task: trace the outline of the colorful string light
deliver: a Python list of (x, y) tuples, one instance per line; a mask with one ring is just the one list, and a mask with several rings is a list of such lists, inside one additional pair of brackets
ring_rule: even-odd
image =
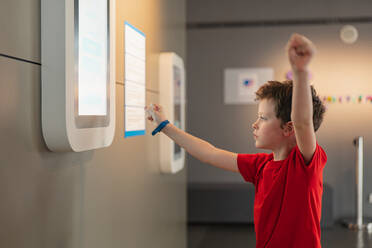
[(372, 95), (365, 95), (359, 94), (361, 95), (355, 95), (337, 96), (321, 96), (320, 98), (323, 102), (328, 103), (360, 103), (358, 104), (365, 103), (372, 103)]

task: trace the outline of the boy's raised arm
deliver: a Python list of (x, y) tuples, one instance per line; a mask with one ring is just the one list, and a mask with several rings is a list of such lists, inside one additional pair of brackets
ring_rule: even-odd
[[(235, 172), (238, 172), (237, 159), (237, 154), (235, 153), (224, 150), (217, 148), (211, 144), (184, 131), (170, 123), (162, 129), (162, 132), (170, 138), (176, 143), (183, 148), (191, 155), (197, 159), (203, 162), (217, 167), (223, 169)], [(158, 124), (167, 119), (166, 118), (160, 105), (154, 104), (154, 108), (155, 120), (151, 117), (147, 118), (151, 121), (154, 121)]]
[(169, 124), (161, 131), (179, 145), (185, 149), (188, 153), (197, 159), (203, 162), (214, 166), (223, 169), (235, 172), (238, 172), (237, 161), (237, 154), (235, 153), (224, 150), (217, 148), (211, 144), (201, 139), (191, 135), (178, 128), (172, 124)]
[(291, 118), (294, 127), (297, 144), (306, 164), (310, 163), (316, 148), (316, 139), (313, 122), (313, 105), (310, 85), (308, 81), (308, 66), (314, 54), (315, 50), (312, 42), (305, 37), (298, 34), (293, 34), (290, 39), (287, 46), (287, 50), (289, 61), (291, 65), (293, 73), (293, 83), (292, 106)]

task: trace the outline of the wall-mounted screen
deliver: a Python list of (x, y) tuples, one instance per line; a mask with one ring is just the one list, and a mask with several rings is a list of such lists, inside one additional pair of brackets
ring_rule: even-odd
[(56, 152), (67, 152), (71, 151), (78, 152), (107, 147), (112, 143), (115, 133), (115, 116), (116, 111), (115, 102), (115, 59), (116, 0), (41, 0), (41, 85), (42, 131), (45, 142), (49, 150)]
[(109, 29), (108, 23), (109, 17), (108, 4), (108, 0), (75, 0), (75, 55), (77, 63), (76, 65), (75, 116), (77, 127), (84, 128), (104, 126), (108, 124), (109, 100), (109, 45), (108, 41)]
[[(185, 71), (183, 59), (173, 52), (160, 53), (159, 62), (159, 103), (163, 106), (165, 113), (168, 117), (168, 120), (181, 130), (185, 130)], [(185, 154), (185, 150), (180, 147), (177, 143), (170, 139), (165, 135), (160, 135), (160, 163), (161, 171), (165, 173), (176, 173), (184, 168)]]

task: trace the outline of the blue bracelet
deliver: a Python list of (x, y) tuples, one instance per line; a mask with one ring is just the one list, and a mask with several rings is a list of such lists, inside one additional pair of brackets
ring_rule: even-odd
[(157, 128), (156, 127), (152, 133), (153, 136), (157, 133), (161, 131), (169, 122), (170, 121), (166, 120), (164, 121), (159, 124)]

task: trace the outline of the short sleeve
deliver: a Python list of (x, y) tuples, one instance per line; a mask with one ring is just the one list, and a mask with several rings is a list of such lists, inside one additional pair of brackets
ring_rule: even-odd
[(260, 165), (265, 163), (269, 158), (269, 154), (263, 153), (259, 153), (257, 154), (238, 154), (237, 161), (239, 171), (245, 181), (250, 182), (254, 184), (256, 184), (256, 176), (258, 172), (258, 168), (260, 168)]
[(315, 151), (311, 160), (308, 164), (306, 164), (302, 155), (297, 145), (296, 146), (296, 160), (309, 169), (314, 170), (319, 170), (323, 169), (327, 161), (327, 156), (325, 152), (321, 146), (317, 143), (316, 142), (316, 147)]

